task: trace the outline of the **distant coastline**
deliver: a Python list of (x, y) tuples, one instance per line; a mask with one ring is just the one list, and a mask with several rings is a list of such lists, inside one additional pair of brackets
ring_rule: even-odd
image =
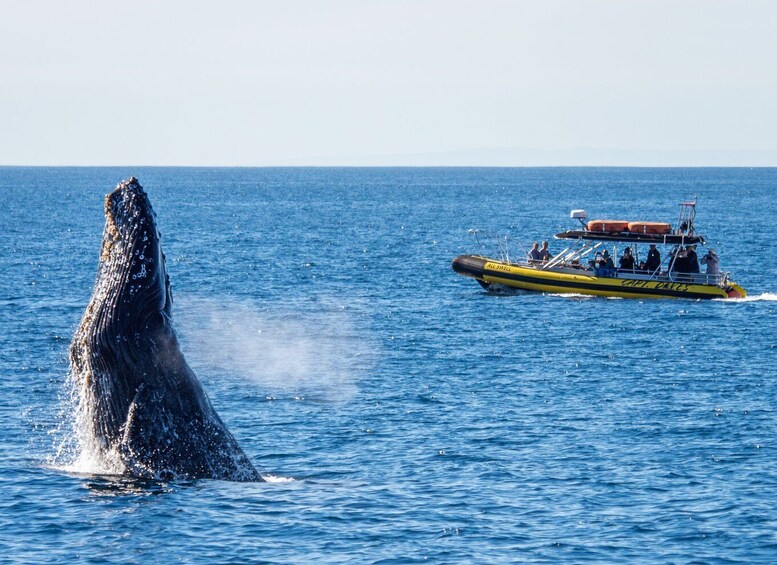
[(417, 166), (424, 167), (447, 166), (476, 167), (699, 167), (777, 167), (777, 149), (771, 150), (640, 150), (584, 148), (562, 149), (506, 148), (484, 148), (400, 154), (352, 155), (333, 155), (309, 156), (276, 160), (265, 164), (273, 166)]
[(777, 150), (642, 150), (585, 148), (567, 149), (484, 148), (410, 153), (351, 155), (320, 155), (288, 157), (250, 163), (152, 163), (131, 165), (96, 163), (1, 163), (0, 167), (167, 167), (193, 168), (340, 167), (422, 167), (497, 168), (571, 168), (579, 167), (618, 168), (777, 168)]

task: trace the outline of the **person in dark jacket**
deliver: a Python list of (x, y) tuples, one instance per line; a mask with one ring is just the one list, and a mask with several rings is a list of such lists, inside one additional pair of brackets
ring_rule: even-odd
[(696, 245), (686, 246), (686, 264), (688, 273), (700, 273), (700, 268), (698, 258), (695, 249)]
[(598, 266), (603, 269), (609, 269), (612, 265), (612, 261), (607, 250), (603, 250), (598, 261)]
[(672, 259), (669, 263), (672, 265), (671, 270), (675, 272), (682, 273), (687, 273), (687, 261), (686, 252), (679, 246), (678, 246), (672, 250)]
[(598, 268), (596, 276), (604, 276), (611, 277), (615, 276), (615, 270), (613, 261), (609, 254), (606, 248), (602, 253), (597, 263)]
[(629, 247), (626, 247), (623, 254), (619, 260), (619, 271), (633, 271), (635, 262), (634, 263), (634, 258)]
[(647, 259), (644, 264), (643, 268), (651, 273), (655, 271), (660, 267), (661, 263), (661, 258), (660, 253), (657, 248), (655, 244), (651, 244), (648, 254)]

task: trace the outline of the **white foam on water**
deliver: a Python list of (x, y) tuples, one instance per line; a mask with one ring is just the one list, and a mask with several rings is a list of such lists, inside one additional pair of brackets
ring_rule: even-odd
[(295, 482), (296, 479), (289, 477), (283, 477), (277, 476), (270, 474), (262, 475), (262, 477), (266, 482), (271, 483), (286, 483)]
[(584, 294), (576, 293), (546, 293), (550, 296), (576, 300), (585, 299), (585, 300), (597, 298), (596, 296)]
[(124, 467), (116, 456), (115, 462), (111, 462), (110, 454), (96, 453), (87, 449), (75, 450), (70, 453), (70, 460), (64, 459), (58, 462), (56, 460), (52, 463), (51, 468), (71, 474), (82, 475), (122, 475), (124, 471)]
[(722, 299), (715, 299), (729, 303), (761, 302), (765, 301), (768, 302), (773, 301), (777, 301), (777, 293), (770, 292), (766, 292), (759, 295), (749, 295), (744, 298)]

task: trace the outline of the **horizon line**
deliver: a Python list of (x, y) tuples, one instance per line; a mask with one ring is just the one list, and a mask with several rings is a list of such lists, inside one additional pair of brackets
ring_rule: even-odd
[(386, 165), (366, 164), (362, 165), (348, 164), (278, 164), (244, 165), (168, 164), (161, 165), (125, 164), (0, 164), (0, 168), (134, 168), (191, 168), (214, 169), (287, 169), (300, 168), (323, 169), (386, 169), (395, 168), (418, 169), (452, 169), (456, 168), (483, 169), (559, 169), (563, 168), (572, 169), (590, 168), (631, 169), (725, 169), (764, 169), (777, 168), (777, 163), (773, 164), (702, 165), (698, 164), (676, 165), (634, 164), (614, 165), (610, 164), (604, 165), (593, 164), (533, 165), (522, 164), (518, 165), (502, 165), (486, 164), (482, 165), (464, 164), (394, 164)]

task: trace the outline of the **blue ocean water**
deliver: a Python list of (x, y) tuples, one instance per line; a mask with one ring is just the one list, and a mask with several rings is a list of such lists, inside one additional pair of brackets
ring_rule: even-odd
[[(226, 169), (121, 167), (117, 168), (0, 168), (0, 562), (417, 562), (774, 562), (777, 558), (777, 316), (776, 169)], [(250, 484), (213, 481), (158, 483), (92, 474), (72, 446), (67, 350), (94, 283), (103, 223), (103, 197), (121, 180), (133, 175), (144, 185), (156, 210), (175, 298), (173, 312), (184, 352), (219, 413), (268, 483)], [(722, 267), (751, 294), (743, 301), (642, 301), (538, 295), (491, 295), (450, 269), (456, 254), (497, 250), (496, 233), (515, 252), (570, 226), (569, 209), (586, 208), (592, 216), (675, 221), (679, 201), (699, 196), (697, 225), (719, 252)], [(467, 233), (480, 228), (479, 243)]]

